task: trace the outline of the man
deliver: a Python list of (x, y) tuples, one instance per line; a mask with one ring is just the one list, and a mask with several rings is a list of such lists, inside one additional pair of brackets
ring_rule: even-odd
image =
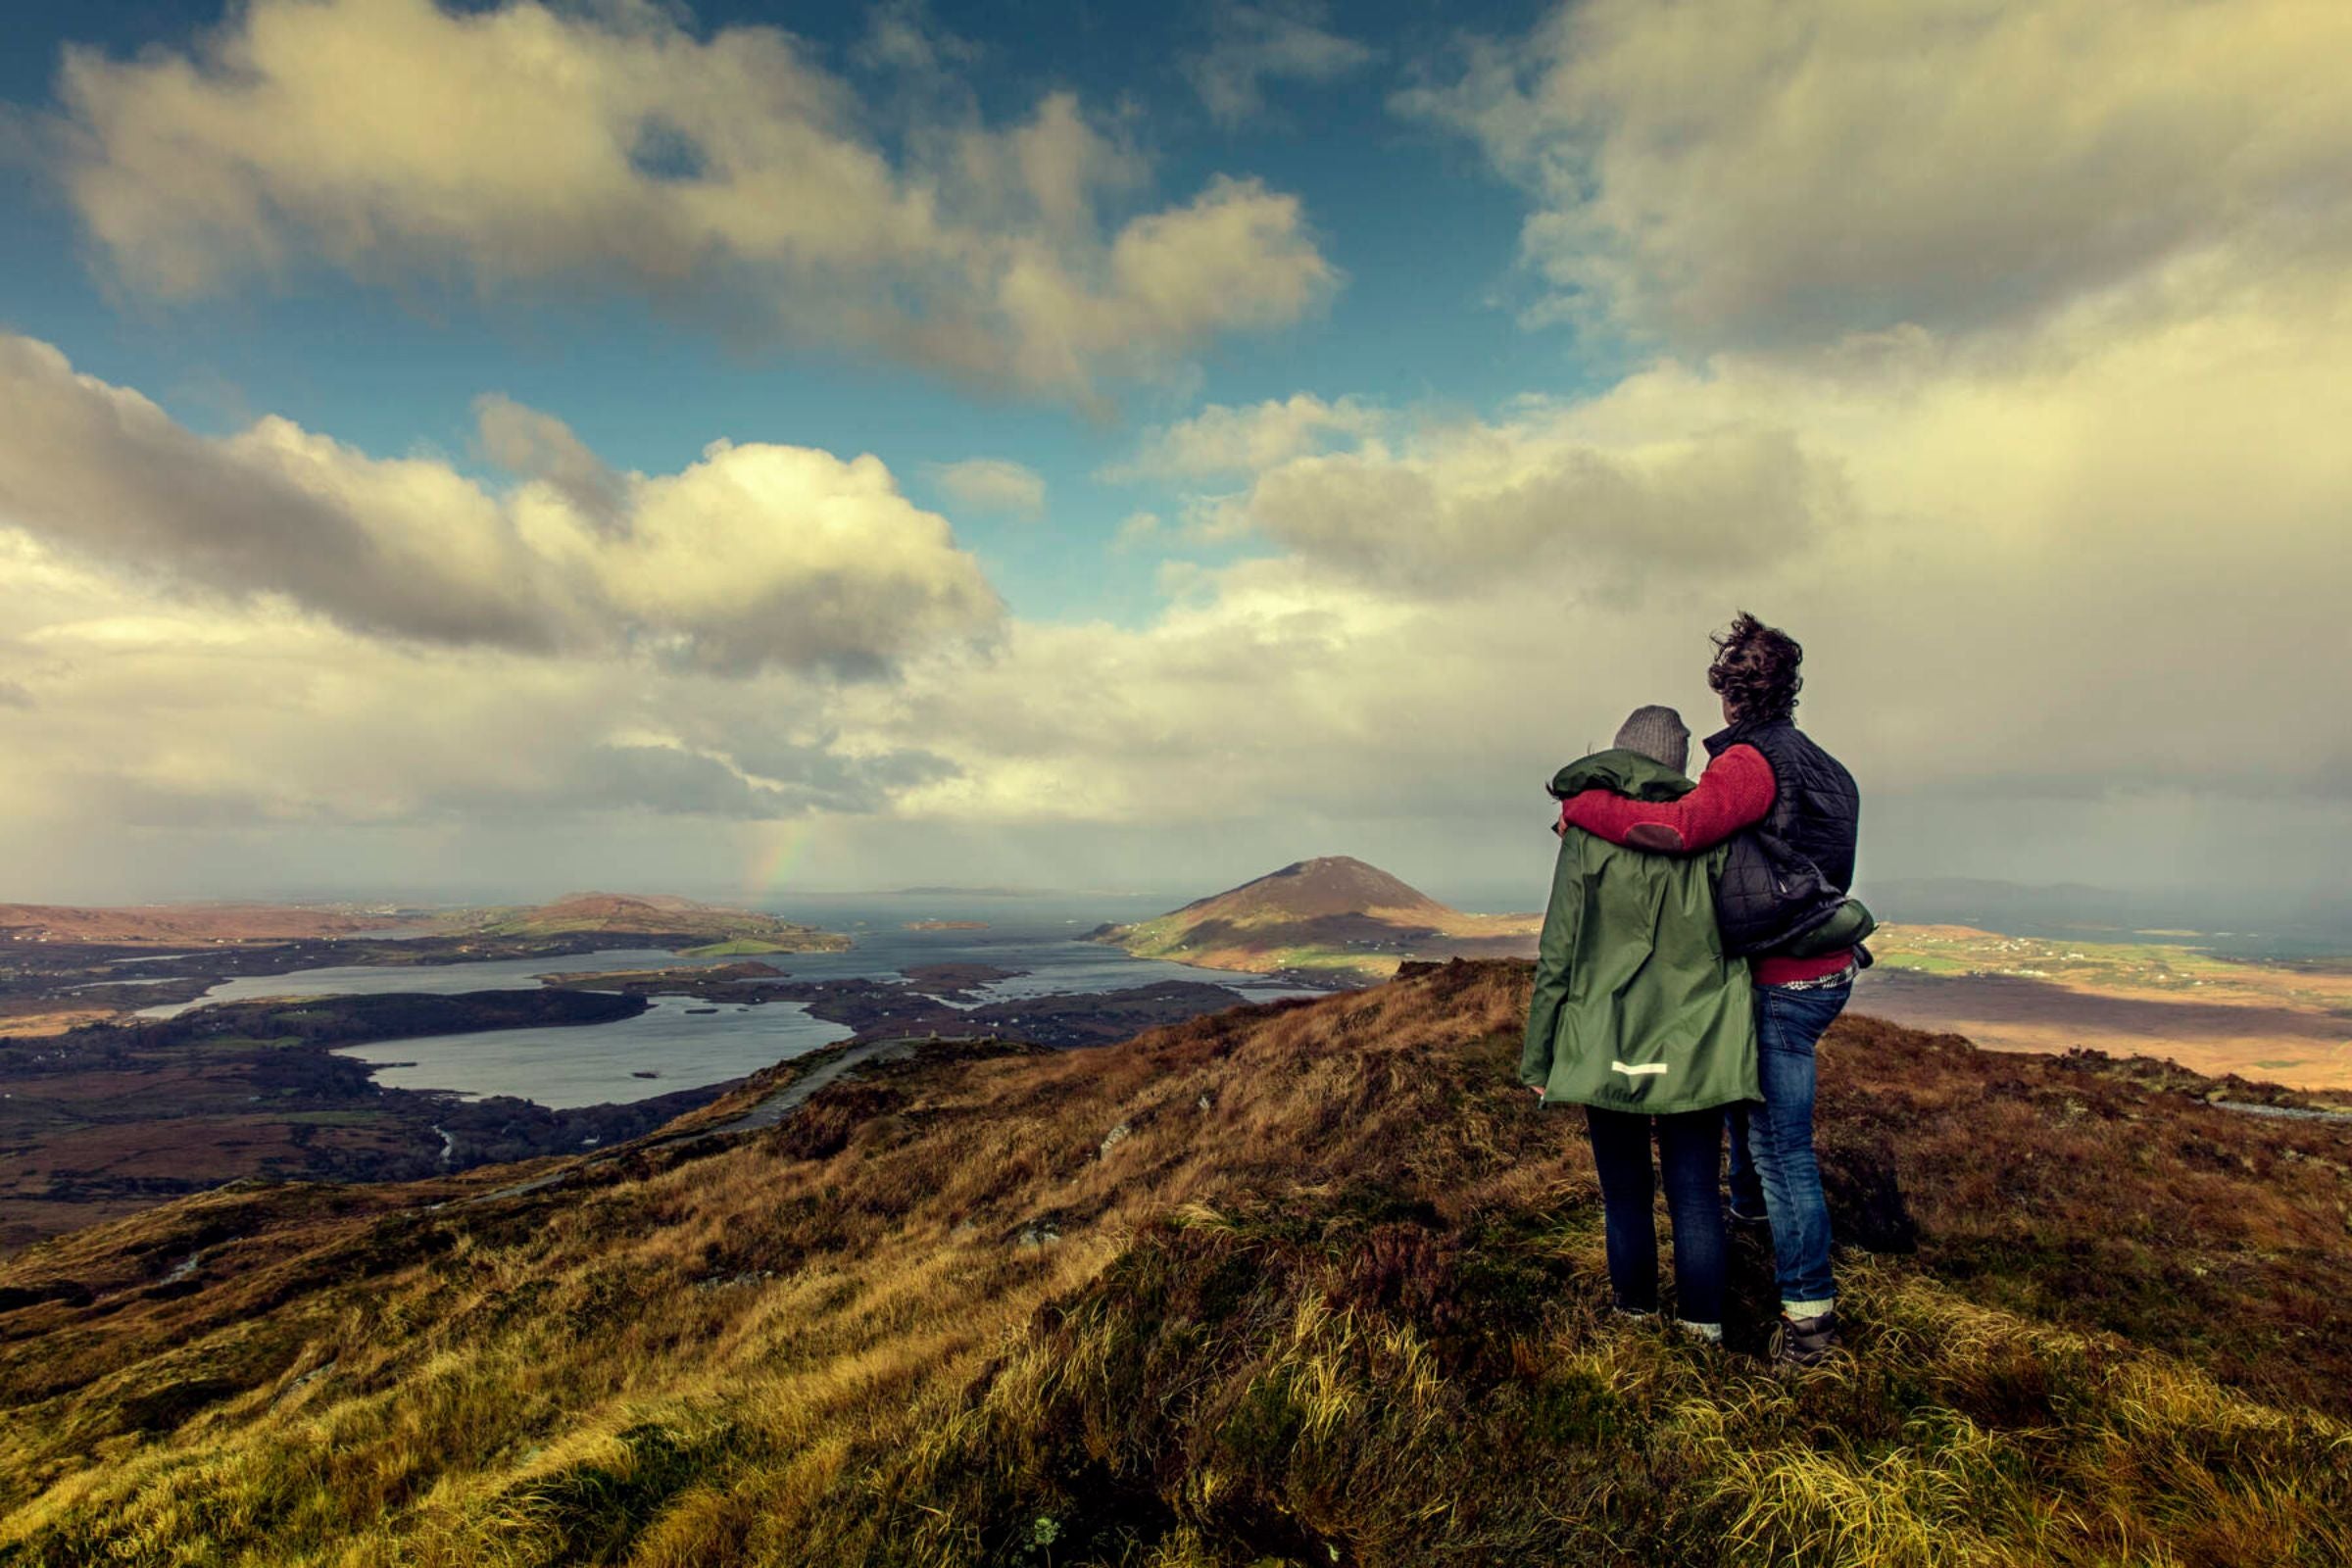
[[(1678, 858), (1629, 851), (1564, 823), (1524, 1040), (1520, 1076), (1546, 1104), (1583, 1104), (1601, 1189), (1608, 1266), (1618, 1311), (1646, 1318), (1659, 1306), (1651, 1151), (1653, 1127), (1673, 1229), (1679, 1327), (1711, 1344), (1722, 1339), (1726, 1245), (1718, 1183), (1726, 1107), (1759, 1098), (1751, 989), (1744, 961), (1727, 956), (1715, 935), (1714, 881), (1729, 852)], [(1611, 749), (1562, 767), (1549, 789), (1560, 800), (1590, 789), (1614, 790), (1638, 800), (1669, 801), (1688, 794), (1689, 731), (1672, 709), (1645, 706), (1626, 720)]]
[(1812, 1139), (1816, 1042), (1846, 1004), (1864, 951), (1848, 945), (1804, 956), (1852, 885), (1860, 797), (1850, 773), (1793, 724), (1803, 650), (1793, 639), (1742, 612), (1716, 644), (1707, 682), (1722, 700), (1726, 728), (1704, 741), (1712, 760), (1694, 791), (1673, 802), (1644, 801), (1590, 790), (1565, 803), (1564, 820), (1618, 845), (1674, 855), (1696, 855), (1730, 841), (1716, 892), (1716, 911), (1726, 950), (1751, 957), (1762, 1092), (1762, 1104), (1744, 1119), (1734, 1113), (1734, 1210), (1753, 1204), (1757, 1183), (1774, 1237), (1782, 1314), (1773, 1336), (1775, 1359), (1799, 1366), (1817, 1364), (1839, 1344), (1829, 1219)]

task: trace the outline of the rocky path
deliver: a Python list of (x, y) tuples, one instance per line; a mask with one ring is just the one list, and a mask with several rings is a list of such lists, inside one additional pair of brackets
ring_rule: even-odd
[(751, 1107), (726, 1121), (677, 1136), (691, 1138), (755, 1130), (773, 1125), (816, 1093), (868, 1061), (894, 1059), (907, 1055), (926, 1041), (921, 1037), (902, 1037), (864, 1043), (852, 1048), (831, 1062), (773, 1091)]
[(567, 1183), (582, 1172), (612, 1159), (625, 1151), (652, 1150), (709, 1138), (742, 1134), (773, 1126), (815, 1094), (868, 1062), (905, 1057), (926, 1042), (926, 1037), (896, 1037), (855, 1045), (833, 1060), (776, 1089), (749, 1107), (724, 1121), (639, 1141), (578, 1159), (562, 1168), (521, 1182), (430, 1207), (468, 1206), (533, 1193)]

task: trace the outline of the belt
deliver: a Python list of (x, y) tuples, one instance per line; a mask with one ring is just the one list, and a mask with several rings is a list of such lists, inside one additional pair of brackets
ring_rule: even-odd
[(1796, 981), (1776, 983), (1762, 988), (1789, 992), (1814, 991), (1849, 984), (1857, 978), (1860, 971), (1859, 963), (1849, 963), (1845, 968), (1828, 975)]

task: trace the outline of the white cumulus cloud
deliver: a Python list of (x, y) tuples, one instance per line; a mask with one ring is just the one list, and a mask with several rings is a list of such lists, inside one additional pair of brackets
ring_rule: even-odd
[(188, 54), (156, 51), (128, 60), (69, 48), (60, 74), (62, 178), (88, 231), (127, 284), (165, 300), (189, 300), (321, 263), (374, 283), (418, 275), (467, 277), (486, 289), (559, 282), (630, 288), (724, 320), (730, 336), (775, 332), (885, 354), (976, 381), (1091, 401), (1100, 375), (1154, 374), (1215, 334), (1286, 324), (1314, 307), (1337, 282), (1293, 199), (1247, 178), (1214, 178), (1190, 201), (1114, 220), (1101, 205), (1144, 178), (1138, 155), (1091, 122), (1068, 93), (1047, 94), (1022, 122), (991, 128), (966, 111), (893, 124), (894, 156), (856, 92), (783, 30), (754, 24), (695, 35), (666, 8), (634, 1), (580, 9), (521, 0), (459, 12), (422, 0), (252, 0)]
[(2314, 255), (2339, 266), (2352, 249), (2352, 105), (2340, 82), (2352, 49), (2352, 8), (2289, 0), (1714, 0), (1700, 4), (1591, 0), (1559, 7), (1523, 38), (1473, 42), (1461, 74), (1399, 95), (1400, 110), (1462, 129), (1536, 199), (1524, 232), (1525, 256), (1557, 290), (1558, 308), (1661, 333), (1682, 346), (1782, 345), (1913, 322), (1940, 332), (2029, 320), (2080, 294), (2126, 287), (2188, 257), (2211, 256), (2254, 275)]
[(527, 475), (512, 492), (494, 493), (435, 459), (376, 459), (274, 416), (221, 441), (194, 435), (141, 395), (75, 372), (57, 349), (29, 338), (0, 335), (0, 525), (136, 577), (226, 599), (279, 598), (362, 633), (531, 652), (640, 650), (691, 664), (737, 670), (770, 663), (869, 672), (938, 640), (988, 636), (998, 625), (1002, 606), (975, 560), (956, 546), (947, 519), (912, 507), (880, 460), (781, 445), (714, 443), (678, 474), (609, 474), (560, 421), (498, 399), (480, 405), (485, 446)]

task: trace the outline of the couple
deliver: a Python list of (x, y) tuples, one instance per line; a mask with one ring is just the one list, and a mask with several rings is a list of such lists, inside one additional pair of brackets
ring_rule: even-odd
[(1653, 1123), (1673, 1229), (1678, 1316), (1688, 1332), (1721, 1342), (1727, 1228), (1718, 1189), (1724, 1129), (1730, 1127), (1732, 1217), (1771, 1224), (1782, 1307), (1770, 1353), (1781, 1365), (1815, 1365), (1838, 1346), (1829, 1220), (1812, 1141), (1816, 1042), (1847, 1003), (1872, 920), (1851, 898), (1859, 799), (1850, 773), (1794, 726), (1801, 647), (1744, 612), (1716, 642), (1707, 683), (1721, 698), (1727, 727), (1704, 742), (1712, 760), (1695, 785), (1686, 775), (1690, 733), (1671, 708), (1638, 709), (1609, 749), (1560, 769), (1549, 789), (1562, 803), (1558, 858), (1542, 938), (1520, 1074), (1544, 1102), (1585, 1104), (1603, 1200), (1608, 1266), (1618, 1309), (1646, 1316), (1658, 1305), (1650, 1147)]

